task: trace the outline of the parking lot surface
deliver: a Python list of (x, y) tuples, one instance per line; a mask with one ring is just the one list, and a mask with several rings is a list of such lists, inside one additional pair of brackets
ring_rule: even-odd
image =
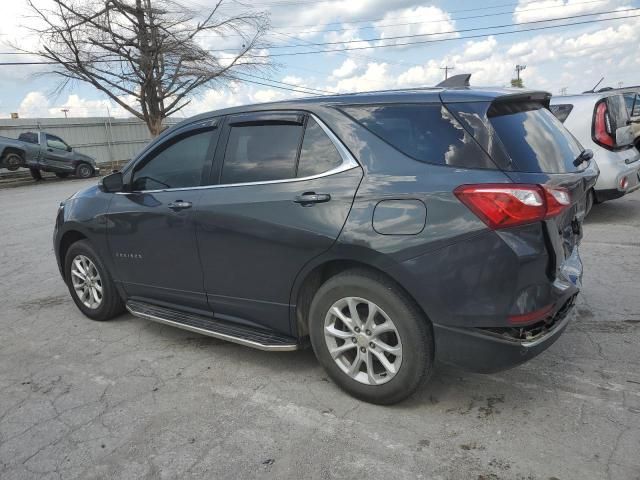
[(640, 479), (640, 193), (595, 207), (587, 221), (581, 250), (585, 267), (584, 285), (572, 324), (552, 348), (524, 366), (496, 375), (475, 375), (440, 365), (430, 383), (404, 403), (390, 407), (373, 406), (351, 398), (329, 381), (310, 350), (291, 353), (265, 353), (139, 319), (127, 314), (103, 324), (86, 319), (75, 307), (58, 273), (50, 240), (57, 203), (96, 179), (47, 182), (0, 190), (0, 456), (0, 476), (3, 480), (29, 478), (244, 478), (533, 479)]

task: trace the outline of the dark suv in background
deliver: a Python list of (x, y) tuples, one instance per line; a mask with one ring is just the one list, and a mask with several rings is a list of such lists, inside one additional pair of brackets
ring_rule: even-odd
[(337, 384), (360, 399), (388, 405), (409, 396), (430, 373), (435, 359), (486, 373), (508, 368), (535, 356), (556, 340), (565, 327), (580, 285), (582, 266), (578, 252), (586, 193), (595, 183), (599, 172), (586, 152), (548, 110), (550, 95), (544, 92), (466, 87), (393, 91), (323, 97), (227, 109), (194, 117), (166, 131), (123, 169), (61, 203), (57, 217), (54, 244), (60, 271), (78, 308), (91, 319), (107, 320), (127, 309), (134, 315), (267, 351), (295, 350), (310, 342), (320, 362)]

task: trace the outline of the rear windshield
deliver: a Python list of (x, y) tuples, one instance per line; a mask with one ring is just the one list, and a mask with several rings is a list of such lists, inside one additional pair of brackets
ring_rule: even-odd
[(606, 98), (609, 110), (610, 118), (613, 123), (612, 127), (614, 132), (619, 128), (626, 127), (630, 119), (629, 112), (623, 95), (613, 95)]
[(537, 103), (500, 103), (492, 105), (488, 113), (490, 121), (513, 164), (513, 170), (524, 172), (541, 173), (560, 173), (573, 172), (586, 168), (586, 162), (577, 167), (573, 163), (583, 149), (576, 139), (569, 133), (558, 119), (547, 109)]
[(406, 155), (421, 162), (467, 168), (495, 169), (496, 165), (442, 104), (392, 104), (390, 105), (362, 105), (345, 107), (341, 110), (395, 148)]
[(567, 119), (573, 108), (573, 104), (557, 104), (553, 105), (550, 105), (549, 109), (555, 116), (560, 122), (564, 123), (566, 119)]

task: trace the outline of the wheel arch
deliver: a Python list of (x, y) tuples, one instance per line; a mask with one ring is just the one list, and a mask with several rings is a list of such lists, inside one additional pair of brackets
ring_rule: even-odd
[(16, 154), (20, 156), (24, 159), (26, 158), (26, 154), (24, 150), (20, 150), (22, 149), (16, 147), (8, 146), (7, 148), (6, 146), (0, 155), (0, 158), (3, 158), (7, 155), (12, 153)]
[(345, 257), (346, 258), (329, 258), (315, 262), (313, 266), (309, 266), (298, 276), (291, 293), (291, 305), (296, 305), (292, 311), (294, 332), (301, 338), (308, 335), (308, 315), (311, 303), (317, 290), (328, 280), (338, 274), (348, 270), (359, 268), (372, 271), (389, 279), (400, 289), (422, 314), (432, 329), (429, 315), (403, 284), (386, 270), (382, 264), (370, 261)]
[(61, 267), (61, 272), (65, 281), (67, 280), (65, 277), (65, 271), (64, 264), (65, 266), (66, 255), (70, 247), (75, 243), (81, 240), (88, 240), (88, 237), (81, 232), (77, 230), (67, 230), (62, 236), (59, 243), (58, 251)]

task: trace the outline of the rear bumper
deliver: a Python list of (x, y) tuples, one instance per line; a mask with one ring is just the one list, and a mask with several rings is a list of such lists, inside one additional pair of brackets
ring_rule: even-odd
[(529, 339), (524, 340), (518, 339), (507, 333), (505, 328), (501, 334), (500, 329), (463, 328), (438, 325), (434, 325), (434, 331), (436, 343), (436, 357), (441, 363), (451, 364), (469, 371), (480, 373), (492, 373), (511, 368), (523, 363), (535, 357), (551, 346), (560, 336), (574, 315), (575, 294), (564, 301), (557, 310), (548, 320), (548, 325), (543, 332)]

